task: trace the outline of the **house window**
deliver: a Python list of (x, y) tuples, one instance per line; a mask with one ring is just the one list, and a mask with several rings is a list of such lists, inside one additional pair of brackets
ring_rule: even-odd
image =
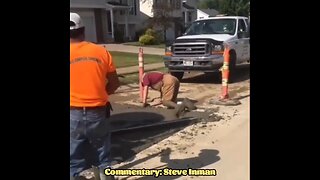
[[(126, 4), (127, 5), (128, 4), (128, 0), (119, 0), (119, 3), (122, 4)], [(124, 11), (127, 11), (122, 9), (120, 11), (120, 15), (124, 15), (127, 13)]]
[(137, 0), (130, 0), (128, 4), (130, 6), (129, 13), (131, 15), (137, 15)]
[(173, 5), (174, 3), (173, 4), (174, 0), (168, 0), (170, 1), (170, 5)]
[(188, 22), (191, 22), (192, 20), (192, 13), (190, 12), (188, 12)]
[(107, 11), (107, 17), (108, 21), (107, 25), (108, 29), (108, 32), (111, 32), (112, 30), (112, 29), (111, 25), (112, 27), (111, 22), (111, 12), (109, 11)]
[(181, 7), (181, 0), (176, 0), (174, 1), (175, 3), (175, 7), (174, 5), (175, 9), (180, 9)]

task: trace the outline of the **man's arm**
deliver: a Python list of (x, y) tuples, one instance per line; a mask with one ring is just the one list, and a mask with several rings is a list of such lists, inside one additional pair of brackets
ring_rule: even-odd
[(120, 84), (116, 70), (116, 68), (113, 62), (113, 61), (112, 57), (110, 53), (104, 49), (103, 48), (104, 54), (105, 52), (104, 56), (106, 72), (106, 76), (107, 80), (106, 90), (109, 95), (114, 93), (120, 86)]
[(110, 72), (107, 74), (107, 78), (108, 82), (106, 86), (106, 90), (108, 94), (108, 95), (113, 94), (114, 94), (114, 93), (120, 86), (120, 82), (116, 71), (112, 72)]
[(142, 102), (145, 107), (147, 104), (148, 90), (148, 86), (144, 86), (143, 89), (143, 101)]

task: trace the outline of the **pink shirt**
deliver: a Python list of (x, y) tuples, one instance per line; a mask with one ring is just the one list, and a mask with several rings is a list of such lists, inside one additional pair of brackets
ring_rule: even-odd
[(160, 72), (148, 72), (150, 73), (145, 73), (145, 74), (142, 81), (142, 85), (145, 86), (151, 86), (156, 84), (161, 81), (162, 81), (163, 77), (164, 74)]

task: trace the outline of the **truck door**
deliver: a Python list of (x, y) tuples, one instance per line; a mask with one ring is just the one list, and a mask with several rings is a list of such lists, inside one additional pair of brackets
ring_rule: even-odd
[(249, 25), (247, 19), (239, 19), (239, 25), (240, 27), (240, 23), (243, 28), (243, 30), (242, 30), (244, 33), (240, 41), (241, 41), (242, 47), (242, 62), (246, 61), (250, 59), (250, 42)]

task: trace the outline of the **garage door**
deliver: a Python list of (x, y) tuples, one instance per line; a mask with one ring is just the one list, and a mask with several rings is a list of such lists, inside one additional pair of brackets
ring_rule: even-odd
[(86, 40), (89, 41), (93, 42), (97, 42), (96, 28), (95, 21), (94, 11), (92, 10), (76, 10), (74, 12), (79, 14), (82, 20), (85, 27), (85, 32)]

